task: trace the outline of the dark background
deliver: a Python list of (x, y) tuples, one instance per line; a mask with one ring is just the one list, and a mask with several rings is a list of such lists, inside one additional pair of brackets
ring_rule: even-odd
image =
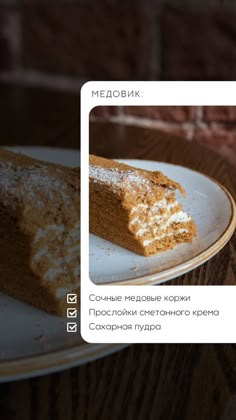
[[(234, 1), (186, 0), (129, 0), (124, 2), (116, 0), (62, 0), (45, 2), (41, 0), (0, 0), (0, 94), (1, 122), (0, 127), (1, 143), (15, 143), (44, 144), (71, 147), (77, 147), (79, 91), (82, 84), (89, 80), (225, 80), (234, 80), (236, 72), (236, 5)], [(122, 123), (128, 123), (156, 127), (192, 141), (200, 142), (226, 157), (231, 163), (236, 164), (236, 109), (223, 107), (162, 110), (147, 107), (134, 110), (128, 107), (111, 111), (101, 110), (92, 117), (96, 119), (115, 119)]]
[[(79, 91), (83, 83), (89, 80), (207, 80), (235, 80), (236, 70), (236, 3), (232, 0), (119, 0), (0, 0), (0, 144), (49, 145), (55, 147), (79, 147)], [(163, 420), (234, 420), (236, 409), (236, 345), (149, 345), (143, 344), (130, 347), (100, 360), (67, 371), (0, 386), (0, 420), (7, 420), (98, 420), (114, 419)], [(187, 149), (192, 162), (207, 169), (230, 187), (234, 183), (233, 170), (228, 163), (236, 165), (236, 107), (193, 107), (177, 108), (144, 107), (135, 108), (126, 107), (122, 108), (101, 108), (94, 111), (90, 119), (103, 138), (102, 125), (106, 121), (152, 128), (168, 132), (179, 147), (168, 148), (166, 159), (180, 162), (185, 154), (180, 151)], [(219, 266), (228, 278), (235, 279), (235, 239), (217, 258), (214, 271), (204, 264), (194, 275), (196, 279), (212, 277)], [(159, 152), (158, 136), (152, 132), (152, 142), (148, 143), (148, 136), (140, 140), (138, 153), (142, 156), (145, 151), (151, 155), (153, 150)], [(200, 152), (197, 143), (208, 147), (209, 153)], [(211, 148), (226, 159), (226, 163), (218, 156), (211, 153)], [(162, 143), (163, 157), (166, 148)], [(186, 139), (184, 145), (180, 138)]]

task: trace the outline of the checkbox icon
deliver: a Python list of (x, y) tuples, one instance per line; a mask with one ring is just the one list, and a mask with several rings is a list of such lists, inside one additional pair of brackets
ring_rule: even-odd
[(70, 322), (68, 323), (67, 324), (67, 332), (73, 333), (77, 332), (77, 323), (75, 322)]
[(67, 294), (67, 303), (70, 304), (76, 304), (77, 302), (77, 295), (75, 294)]
[(77, 309), (75, 308), (67, 308), (67, 318), (76, 318), (77, 316)]

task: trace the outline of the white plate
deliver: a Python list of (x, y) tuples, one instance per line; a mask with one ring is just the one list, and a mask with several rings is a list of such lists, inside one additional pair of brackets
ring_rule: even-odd
[[(58, 317), (49, 315), (26, 304), (0, 293), (0, 382), (24, 378), (61, 370), (90, 361), (111, 353), (123, 347), (125, 345), (93, 344), (85, 343), (80, 336), (80, 334), (66, 332), (66, 320)], [(69, 166), (79, 166), (79, 152), (74, 150), (68, 150), (45, 148), (16, 147), (8, 149), (20, 152), (39, 159), (63, 164)]]
[(236, 214), (234, 201), (226, 189), (210, 178), (202, 174), (180, 166), (150, 161), (128, 160), (121, 161), (136, 167), (156, 171), (161, 171), (166, 175), (181, 184), (187, 192), (184, 200), (177, 191), (178, 200), (182, 203), (184, 208), (193, 218), (197, 226), (198, 234), (195, 240), (190, 244), (181, 244), (173, 249), (148, 258), (140, 256), (91, 234), (90, 235), (90, 280), (97, 284), (111, 283), (116, 285), (120, 284), (140, 285), (157, 284), (174, 278), (195, 268), (209, 259), (223, 248), (234, 232), (236, 224)]

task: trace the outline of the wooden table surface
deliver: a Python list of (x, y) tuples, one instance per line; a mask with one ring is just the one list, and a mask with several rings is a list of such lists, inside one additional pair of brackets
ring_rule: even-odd
[[(144, 344), (130, 346), (117, 353), (79, 367), (42, 377), (0, 385), (0, 420), (121, 420), (125, 419), (144, 420), (232, 420), (236, 418), (236, 345), (149, 345)], [(181, 164), (200, 171), (214, 177), (229, 189), (236, 198), (236, 171), (218, 156), (196, 145), (167, 136), (151, 130), (103, 123), (98, 123), (91, 126), (91, 152), (111, 157), (149, 159)], [(200, 268), (171, 282), (171, 284), (235, 284), (236, 262), (235, 244), (236, 236), (217, 256)], [(74, 126), (74, 107), (67, 114), (65, 105), (66, 122), (56, 118), (58, 138), (56, 142), (51, 130), (50, 109), (48, 116), (50, 131), (44, 126), (40, 132), (40, 124), (32, 127), (31, 136), (37, 131), (36, 142), (25, 139), (27, 144), (40, 144), (40, 135), (44, 135), (42, 143), (47, 145), (47, 138), (54, 139), (50, 144), (66, 147), (66, 138), (70, 138), (69, 146), (73, 146), (77, 143), (66, 130)], [(23, 135), (19, 128), (18, 135), (18, 144)], [(6, 133), (11, 138), (11, 126)], [(15, 126), (12, 132), (18, 133)], [(11, 143), (16, 143), (15, 139), (11, 139)], [(26, 121), (24, 110), (21, 111)], [(74, 104), (78, 104), (73, 96)]]

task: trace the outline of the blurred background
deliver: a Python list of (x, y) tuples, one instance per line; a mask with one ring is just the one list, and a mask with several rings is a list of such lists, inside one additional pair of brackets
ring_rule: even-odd
[[(236, 80), (236, 0), (25, 0), (0, 0), (0, 145), (41, 145), (79, 148), (79, 94), (81, 85), (88, 80), (132, 80), (195, 81)], [(38, 379), (32, 379), (10, 384), (0, 389), (0, 419), (18, 420), (59, 418), (88, 419), (109, 418), (111, 412), (126, 419), (136, 412), (136, 418), (159, 419), (218, 419), (218, 411), (222, 420), (235, 419), (236, 396), (235, 365), (235, 346), (168, 346), (137, 345), (114, 355), (72, 370)], [(122, 139), (124, 146), (136, 151), (136, 156), (152, 158), (153, 152), (173, 163), (182, 163), (215, 177), (235, 194), (235, 179), (228, 162), (236, 166), (236, 107), (98, 107), (91, 114), (92, 134), (96, 143)], [(217, 258), (185, 278), (189, 285), (203, 278), (212, 283), (220, 275), (227, 285), (234, 279), (235, 255), (232, 241)], [(155, 135), (145, 136), (142, 126), (156, 129)], [(211, 150), (224, 157), (228, 163), (211, 156)], [(119, 123), (114, 135), (114, 128), (107, 121)], [(198, 143), (206, 147), (200, 153)], [(132, 124), (138, 127), (131, 130), (133, 134), (131, 139), (130, 132)], [(181, 139), (185, 139), (184, 148)], [(183, 148), (187, 152), (182, 156)]]
[[(45, 2), (41, 0), (0, 0), (0, 95), (1, 117), (0, 128), (1, 144), (45, 144), (53, 146), (78, 147), (79, 101), (79, 91), (82, 84), (89, 80), (208, 80), (234, 80), (236, 73), (236, 3), (232, 1), (214, 0), (177, 0), (128, 0), (124, 2), (116, 0), (62, 0)], [(198, 142), (225, 156), (231, 164), (236, 165), (236, 107), (193, 107), (159, 109), (150, 107), (132, 109), (126, 108), (101, 108), (92, 114), (92, 120), (114, 120), (120, 123), (149, 126), (162, 130), (194, 142)]]

